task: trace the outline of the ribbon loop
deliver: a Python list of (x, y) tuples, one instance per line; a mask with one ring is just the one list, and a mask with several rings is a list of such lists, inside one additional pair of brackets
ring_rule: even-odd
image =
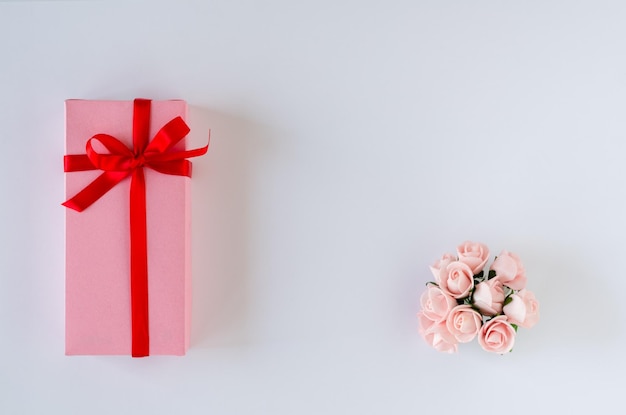
[(163, 154), (170, 150), (175, 145), (179, 142), (189, 133), (190, 129), (181, 117), (178, 116), (167, 123), (156, 133), (152, 141), (148, 145), (145, 150), (144, 154)]

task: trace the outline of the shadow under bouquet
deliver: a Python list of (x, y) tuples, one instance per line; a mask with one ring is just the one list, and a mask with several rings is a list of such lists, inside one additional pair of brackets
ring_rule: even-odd
[(501, 354), (509, 353), (513, 348), (518, 327), (531, 328), (539, 321), (539, 305), (533, 293), (526, 289), (527, 280), (525, 270), (518, 256), (505, 250), (496, 257), (488, 268), (489, 250), (485, 244), (467, 241), (457, 247), (457, 255), (445, 254), (430, 267), (435, 280), (427, 283), (427, 289), (420, 297), (421, 310), (418, 314), (419, 332), (428, 344), (440, 352), (457, 353), (459, 343), (467, 343), (477, 337), (480, 345), (485, 351)]

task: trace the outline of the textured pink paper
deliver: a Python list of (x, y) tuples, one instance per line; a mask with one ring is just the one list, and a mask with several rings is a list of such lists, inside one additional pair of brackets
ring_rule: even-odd
[[(129, 204), (129, 179), (125, 179), (82, 213), (66, 208), (66, 355), (131, 354)], [(150, 354), (184, 355), (189, 345), (191, 297), (190, 238), (190, 178), (166, 175), (145, 168), (146, 183), (148, 260)], [(66, 154), (85, 154), (85, 142), (96, 133), (105, 133), (116, 137), (132, 149), (132, 131), (133, 101), (103, 101), (67, 100), (66, 105)], [(187, 107), (185, 101), (152, 101), (150, 138), (167, 122), (178, 115), (186, 119)], [(66, 199), (73, 196), (101, 173), (97, 171), (66, 173)]]

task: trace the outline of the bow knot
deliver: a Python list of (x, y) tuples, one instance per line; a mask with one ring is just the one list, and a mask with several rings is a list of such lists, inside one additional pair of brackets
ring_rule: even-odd
[[(147, 167), (164, 174), (184, 176), (191, 177), (191, 163), (187, 158), (200, 156), (206, 153), (209, 145), (196, 149), (183, 151), (171, 151), (173, 147), (183, 139), (190, 131), (187, 125), (181, 117), (176, 117), (163, 126), (143, 149), (135, 145), (134, 152), (118, 139), (108, 134), (96, 134), (87, 141), (85, 155), (65, 155), (65, 171), (102, 170), (102, 174), (75, 196), (62, 205), (78, 211), (82, 211), (91, 205), (122, 180), (130, 175), (133, 171)], [(109, 153), (100, 153), (94, 149), (94, 142), (99, 142)]]
[(143, 154), (140, 154), (134, 158), (131, 164), (131, 166), (134, 170), (134, 168), (143, 167), (143, 166), (145, 163), (145, 158)]

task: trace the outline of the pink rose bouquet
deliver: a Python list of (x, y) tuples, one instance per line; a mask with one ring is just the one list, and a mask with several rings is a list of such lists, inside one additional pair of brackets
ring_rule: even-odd
[(481, 243), (467, 241), (457, 247), (457, 255), (445, 254), (430, 267), (435, 279), (427, 283), (427, 288), (420, 298), (421, 310), (418, 314), (419, 332), (427, 343), (439, 351), (453, 353), (458, 350), (458, 343), (465, 343), (477, 338), (478, 342), (485, 351), (501, 354), (510, 352), (514, 345), (518, 327), (531, 328), (539, 321), (539, 305), (533, 293), (526, 289), (527, 280), (524, 268), (518, 256), (505, 250), (498, 255), (487, 269), (489, 250), (487, 246)]

